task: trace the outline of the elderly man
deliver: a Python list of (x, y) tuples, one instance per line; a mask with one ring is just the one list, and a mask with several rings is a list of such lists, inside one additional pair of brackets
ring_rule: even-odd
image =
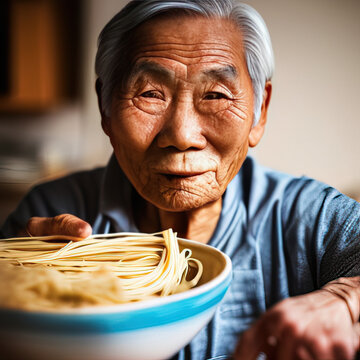
[(96, 64), (98, 78), (96, 83), (103, 128), (114, 149), (114, 154), (106, 168), (74, 174), (62, 179), (35, 187), (3, 225), (2, 236), (9, 237), (26, 231), (31, 235), (68, 234), (85, 237), (91, 233), (122, 231), (154, 232), (171, 227), (181, 236), (213, 245), (229, 255), (233, 263), (233, 280), (229, 290), (213, 319), (176, 358), (181, 359), (207, 359), (213, 357), (243, 359), (256, 359), (261, 352), (273, 359), (352, 359), (359, 347), (360, 275), (360, 205), (326, 185), (307, 178), (296, 178), (263, 168), (247, 155), (248, 148), (256, 146), (263, 135), (272, 88), (273, 55), (269, 36), (265, 25), (259, 14), (249, 6), (230, 0), (147, 0), (131, 2), (106, 25), (100, 36)]

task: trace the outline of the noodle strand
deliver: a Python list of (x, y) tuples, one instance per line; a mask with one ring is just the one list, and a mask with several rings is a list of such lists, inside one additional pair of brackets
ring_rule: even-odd
[[(5, 296), (0, 297), (0, 306), (24, 306), (23, 299), (16, 301), (16, 294), (29, 299), (43, 307), (55, 307), (71, 303), (73, 307), (91, 304), (101, 304), (118, 303), (143, 300), (153, 296), (166, 296), (193, 288), (199, 281), (203, 271), (202, 263), (193, 257), (190, 248), (180, 251), (176, 235), (171, 229), (156, 234), (122, 233), (94, 235), (80, 241), (78, 238), (59, 236), (54, 236), (23, 238), (13, 238), (0, 240), (0, 278), (12, 273), (17, 280), (8, 282), (12, 290)], [(94, 279), (92, 274), (99, 276)], [(190, 273), (192, 278), (188, 280)]]

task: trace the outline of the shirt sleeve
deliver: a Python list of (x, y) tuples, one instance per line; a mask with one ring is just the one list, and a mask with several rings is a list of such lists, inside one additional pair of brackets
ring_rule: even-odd
[[(315, 287), (319, 288), (332, 280), (345, 276), (355, 276), (360, 275), (360, 204), (327, 185), (311, 179), (302, 178), (290, 183), (285, 192), (283, 207), (283, 222), (286, 247), (291, 261), (301, 269), (305, 263), (309, 266)], [(301, 271), (297, 276), (301, 282)], [(293, 267), (293, 272), (296, 273), (296, 267)]]
[(27, 222), (30, 218), (35, 216), (44, 217), (51, 217), (65, 213), (72, 214), (90, 223), (97, 216), (102, 173), (100, 169), (91, 171), (78, 173), (53, 181), (38, 185), (31, 189), (29, 193), (25, 196), (16, 209), (7, 219), (1, 228), (0, 233), (1, 238), (5, 238), (17, 236), (20, 230), (25, 229)]

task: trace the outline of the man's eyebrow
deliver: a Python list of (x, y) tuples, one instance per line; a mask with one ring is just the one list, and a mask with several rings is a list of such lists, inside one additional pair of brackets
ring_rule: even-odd
[(153, 74), (162, 78), (163, 79), (170, 79), (174, 77), (174, 72), (154, 62), (146, 61), (144, 61), (134, 65), (130, 72), (130, 78), (133, 78), (143, 73), (148, 73)]
[(215, 79), (215, 80), (224, 81), (234, 81), (237, 77), (237, 71), (235, 67), (231, 65), (221, 67), (207, 70), (206, 69), (203, 73), (204, 75)]

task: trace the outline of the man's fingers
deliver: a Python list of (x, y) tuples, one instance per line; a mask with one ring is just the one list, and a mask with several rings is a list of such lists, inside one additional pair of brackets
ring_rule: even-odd
[(90, 225), (86, 222), (73, 215), (67, 214), (63, 214), (55, 217), (33, 217), (28, 221), (26, 229), (29, 236), (35, 236), (60, 235), (66, 235), (84, 238), (91, 235), (92, 229)]
[(262, 322), (256, 322), (250, 329), (244, 332), (238, 344), (236, 349), (234, 358), (237, 360), (257, 360), (258, 358), (262, 358), (259, 354), (266, 354), (266, 359), (274, 359), (275, 357), (276, 343), (277, 339), (273, 336), (266, 336), (267, 331), (262, 331)]
[(248, 329), (250, 330), (245, 331), (241, 337), (240, 341), (238, 343), (234, 356), (235, 360), (247, 359), (248, 360), (256, 360), (258, 353), (256, 344), (253, 343), (253, 336), (254, 332), (253, 328)]
[(289, 328), (287, 331), (283, 331), (283, 333), (281, 339), (277, 339), (277, 343), (273, 346), (277, 349), (274, 349), (276, 356), (272, 357), (278, 360), (285, 360), (292, 359), (294, 358), (293, 354), (295, 342), (294, 338), (292, 333)]

